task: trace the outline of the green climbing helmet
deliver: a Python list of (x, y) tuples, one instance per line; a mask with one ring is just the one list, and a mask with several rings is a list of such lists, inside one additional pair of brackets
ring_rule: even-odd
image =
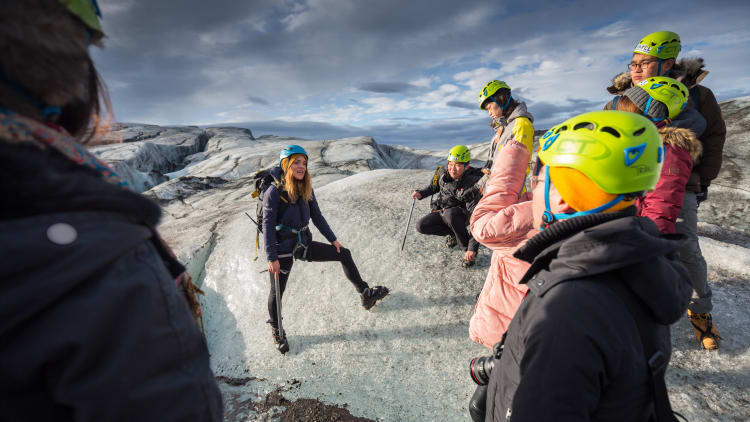
[(678, 34), (670, 31), (659, 31), (650, 34), (641, 39), (634, 48), (633, 53), (643, 54), (663, 59), (676, 59), (681, 49), (681, 42)]
[(469, 163), (471, 158), (470, 152), (467, 146), (463, 145), (456, 145), (450, 149), (447, 160), (450, 162)]
[(653, 189), (659, 179), (664, 153), (662, 141), (655, 125), (645, 117), (637, 114), (621, 111), (595, 111), (576, 116), (552, 128), (540, 138), (539, 158), (547, 167), (569, 167), (581, 172), (605, 192), (612, 194), (626, 194), (645, 191)]
[(656, 76), (641, 81), (637, 86), (645, 90), (650, 95), (651, 99), (658, 101), (666, 105), (668, 112), (668, 118), (673, 119), (679, 115), (688, 104), (689, 93), (687, 87), (680, 82), (672, 78), (661, 76)]
[(485, 110), (484, 104), (486, 100), (494, 95), (498, 91), (501, 89), (506, 88), (509, 90), (511, 89), (504, 81), (494, 80), (485, 85), (480, 92), (478, 98), (480, 109)]
[(99, 20), (101, 13), (98, 5), (97, 0), (59, 0), (61, 4), (67, 8), (69, 12), (78, 17), (97, 38), (103, 37), (104, 33)]

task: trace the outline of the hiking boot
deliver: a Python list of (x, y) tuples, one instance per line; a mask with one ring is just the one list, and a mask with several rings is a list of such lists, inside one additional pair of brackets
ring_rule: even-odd
[(721, 337), (718, 331), (712, 322), (712, 317), (710, 313), (693, 313), (688, 309), (688, 316), (694, 329), (695, 335), (701, 347), (707, 350), (715, 350), (719, 348)]
[(279, 332), (278, 328), (272, 325), (272, 337), (278, 351), (283, 354), (287, 353), (289, 350), (289, 345), (286, 336), (286, 332)]
[(455, 247), (457, 245), (457, 241), (455, 235), (456, 234), (450, 234), (446, 236), (446, 240), (445, 241), (446, 247), (451, 248)]
[(375, 287), (369, 287), (363, 290), (361, 294), (362, 302), (362, 306), (367, 310), (371, 309), (375, 305), (377, 301), (382, 299), (387, 296), (389, 292), (388, 288), (381, 286), (377, 286)]
[(467, 268), (471, 267), (475, 265), (475, 260), (468, 260), (464, 259), (461, 264), (463, 268)]

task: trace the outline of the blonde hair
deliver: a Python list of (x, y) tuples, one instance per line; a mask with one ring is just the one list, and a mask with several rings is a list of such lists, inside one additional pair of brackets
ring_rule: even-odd
[(293, 172), (289, 171), (292, 163), (299, 157), (303, 157), (307, 160), (306, 156), (302, 154), (295, 154), (283, 159), (281, 163), (281, 167), (283, 171), (283, 175), (281, 184), (283, 189), (286, 191), (291, 203), (296, 202), (300, 197), (306, 201), (310, 201), (312, 198), (312, 184), (309, 172), (306, 169), (304, 178), (302, 180), (298, 180), (293, 176)]

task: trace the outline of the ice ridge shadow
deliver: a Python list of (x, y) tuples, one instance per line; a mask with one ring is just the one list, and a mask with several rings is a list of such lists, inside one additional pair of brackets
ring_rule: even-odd
[[(441, 296), (433, 297), (421, 297), (410, 293), (397, 291), (391, 293), (385, 300), (377, 305), (372, 311), (380, 313), (389, 312), (424, 309), (434, 307), (439, 307), (452, 306), (456, 307), (463, 306), (473, 306), (476, 302), (475, 295)], [(469, 317), (467, 314), (467, 322)]]
[(301, 353), (306, 349), (313, 346), (332, 343), (340, 343), (364, 341), (368, 342), (379, 339), (408, 338), (417, 340), (421, 339), (448, 338), (465, 338), (468, 331), (468, 323), (460, 322), (423, 326), (419, 325), (407, 327), (402, 327), (390, 329), (372, 329), (358, 330), (347, 332), (313, 335), (289, 335), (289, 340), (292, 345), (292, 352), (295, 354)]

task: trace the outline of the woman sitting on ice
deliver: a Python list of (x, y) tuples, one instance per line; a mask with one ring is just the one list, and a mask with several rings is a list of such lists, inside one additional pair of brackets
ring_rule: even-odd
[[(279, 157), (279, 165), (270, 170), (271, 175), (278, 182), (270, 185), (263, 195), (263, 226), (264, 240), (271, 282), (271, 287), (268, 302), (268, 308), (273, 337), (279, 351), (284, 354), (290, 349), (284, 332), (279, 330), (277, 315), (275, 282), (274, 278), (278, 276), (279, 288), (279, 298), (283, 294), (294, 260), (317, 262), (332, 261), (341, 262), (345, 275), (361, 295), (362, 306), (368, 310), (389, 293), (388, 289), (382, 286), (370, 287), (362, 280), (349, 250), (341, 246), (322, 214), (312, 188), (311, 176), (307, 170), (308, 155), (302, 147), (295, 145), (289, 145), (282, 150)], [(331, 244), (313, 241), (308, 225), (310, 219)]]

